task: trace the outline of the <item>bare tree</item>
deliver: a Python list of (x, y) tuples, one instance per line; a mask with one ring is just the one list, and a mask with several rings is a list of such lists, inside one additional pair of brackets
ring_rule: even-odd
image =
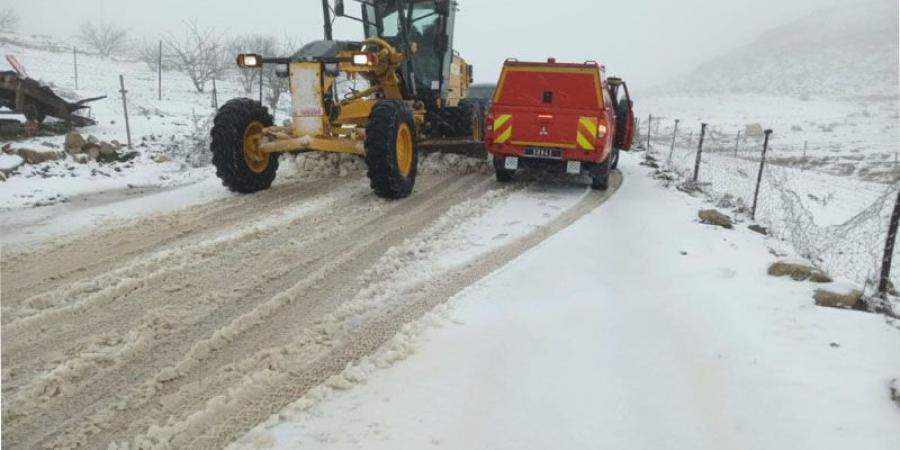
[[(274, 115), (281, 97), (289, 88), (289, 79), (284, 77), (278, 76), (276, 69), (277, 65), (267, 65), (262, 72), (264, 84), (269, 88), (268, 94), (265, 100)], [(275, 44), (272, 55), (283, 56), (288, 56), (294, 53), (300, 46), (299, 42), (288, 37), (284, 37), (276, 46)]]
[(0, 30), (11, 32), (15, 32), (18, 28), (20, 21), (20, 17), (13, 9), (7, 8), (0, 11)]
[[(243, 35), (237, 37), (232, 40), (229, 46), (229, 52), (231, 56), (236, 56), (241, 53), (253, 53), (260, 54), (264, 56), (272, 56), (277, 46), (277, 40), (273, 37), (258, 35)], [(258, 85), (261, 70), (253, 68), (241, 68), (238, 72), (238, 77), (245, 94), (251, 94)]]
[(98, 52), (102, 56), (107, 57), (122, 50), (126, 44), (127, 30), (101, 21), (98, 25), (94, 25), (91, 21), (86, 21), (81, 24), (77, 37), (82, 43)]
[(187, 22), (182, 37), (170, 35), (164, 39), (165, 46), (174, 52), (173, 56), (178, 69), (185, 73), (191, 80), (197, 92), (204, 92), (206, 84), (214, 78), (220, 78), (228, 66), (230, 59), (224, 50), (224, 46), (220, 44), (222, 36), (213, 29), (202, 28), (194, 21)]
[[(160, 51), (158, 42), (143, 42), (136, 47), (135, 51), (135, 55), (138, 60), (146, 65), (150, 71), (155, 72), (159, 70), (160, 56), (159, 51)], [(162, 70), (166, 71), (176, 69), (176, 64), (171, 54), (163, 52), (162, 57)]]

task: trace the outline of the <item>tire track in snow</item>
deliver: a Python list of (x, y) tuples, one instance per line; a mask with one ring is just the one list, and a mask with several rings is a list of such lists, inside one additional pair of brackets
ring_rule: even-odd
[[(60, 315), (64, 324), (89, 323), (100, 318), (109, 326), (119, 317), (122, 323), (105, 329), (94, 327), (54, 334), (55, 320), (48, 329), (21, 327), (40, 351), (34, 353), (48, 379), (30, 379), (27, 372), (29, 348), (26, 337), (14, 343), (15, 356), (4, 346), (4, 429), (8, 445), (24, 448), (106, 448), (110, 442), (141, 441), (149, 447), (219, 448), (272, 413), (343, 370), (391, 338), (407, 321), (422, 315), (460, 289), (525, 250), (524, 241), (538, 243), (554, 232), (553, 223), (570, 223), (607, 198), (594, 193), (554, 221), (512, 244), (488, 253), (469, 266), (447, 273), (432, 267), (429, 253), (448, 243), (443, 239), (464, 221), (478, 216), (509, 194), (509, 188), (484, 189), (488, 179), (480, 175), (442, 175), (433, 179), (424, 176), (415, 196), (403, 202), (380, 202), (355, 190), (336, 201), (237, 240), (227, 249), (201, 253), (203, 265), (213, 265), (223, 274), (209, 293), (196, 289), (196, 277), (215, 279), (189, 268), (162, 271), (155, 280), (125, 295), (124, 309), (95, 308), (85, 315)], [(126, 247), (119, 261), (108, 248), (109, 263), (86, 272), (83, 278), (100, 278), (104, 268), (135, 262), (166, 249), (151, 243), (139, 251)], [(253, 223), (241, 220), (206, 233), (203, 222), (188, 217), (199, 229), (185, 228), (169, 243), (232, 234)], [(18, 291), (37, 294), (79, 280), (73, 271), (57, 282)], [(51, 258), (55, 250), (68, 257), (69, 245), (45, 247), (45, 253), (25, 255), (25, 262)], [(257, 207), (238, 196), (245, 215), (272, 215), (271, 206)], [(25, 372), (12, 397), (7, 395), (8, 370)], [(166, 240), (169, 231), (150, 227), (146, 242)], [(66, 347), (62, 353), (40, 343), (44, 332)], [(253, 277), (241, 278), (257, 264), (268, 269)], [(281, 199), (289, 210), (296, 200)], [(64, 270), (67, 264), (50, 264)], [(287, 389), (289, 399), (279, 396)], [(6, 407), (11, 398), (17, 405)]]
[[(390, 288), (403, 281), (405, 272), (426, 260), (428, 255), (416, 257), (416, 249), (439, 240), (441, 235), (463, 221), (453, 218), (394, 249), (392, 256), (407, 255), (405, 262), (389, 270), (367, 274), (373, 282), (351, 301), (320, 321), (314, 329), (308, 330), (289, 345), (269, 350), (260, 355), (265, 359), (255, 362), (256, 372), (245, 376), (241, 384), (229, 390), (227, 395), (212, 398), (203, 410), (195, 412), (185, 420), (162, 427), (151, 427), (149, 432), (134, 439), (130, 448), (222, 448), (238, 436), (306, 394), (324, 384), (331, 388), (344, 389), (356, 382), (365, 381), (365, 372), (351, 366), (370, 355), (400, 334), (405, 325), (421, 317), (459, 292), (545, 240), (599, 206), (614, 194), (622, 184), (621, 174), (615, 172), (608, 192), (592, 192), (572, 208), (534, 231), (483, 256), (478, 260), (459, 269), (409, 285), (396, 292)], [(381, 352), (373, 364), (380, 367), (387, 367), (413, 350), (400, 338), (393, 347)], [(466, 218), (478, 211), (462, 211)], [(313, 391), (313, 398), (322, 393)]]
[[(247, 214), (248, 210), (275, 210), (295, 204), (299, 200), (326, 194), (348, 180), (344, 179), (327, 179), (282, 185), (254, 196), (237, 196), (187, 208), (171, 213), (156, 214), (131, 222), (124, 226), (116, 226), (117, 221), (104, 225), (103, 230), (80, 233), (48, 242), (33, 250), (4, 256), (0, 262), (4, 276), (2, 291), (4, 299), (23, 299), (69, 284), (73, 281), (107, 272), (109, 267), (121, 264), (125, 258), (140, 256), (150, 248), (158, 248), (177, 242), (194, 240), (244, 222), (258, 219), (252, 214)], [(44, 257), (49, 253), (57, 257), (50, 262)], [(4, 308), (16, 302), (4, 301)]]
[[(284, 278), (286, 284), (304, 272), (303, 264), (309, 264), (318, 259), (336, 257), (335, 250), (348, 243), (354, 242), (353, 235), (367, 231), (362, 228), (369, 224), (383, 224), (385, 230), (404, 229), (403, 223), (392, 222), (386, 219), (408, 211), (411, 217), (427, 217), (428, 210), (441, 211), (436, 202), (457, 201), (453, 198), (445, 199), (444, 192), (465, 188), (473, 182), (473, 177), (460, 178), (446, 176), (436, 178), (436, 182), (423, 179), (419, 209), (409, 209), (417, 203), (412, 199), (407, 202), (386, 202), (373, 199), (364, 186), (357, 189), (367, 194), (354, 196), (352, 207), (333, 209), (326, 214), (310, 216), (327, 233), (301, 238), (302, 244), (297, 246), (283, 246), (275, 252), (267, 251), (264, 242), (251, 240), (248, 244), (249, 252), (268, 257), (260, 267), (272, 267), (276, 270), (287, 263), (295, 264), (296, 274), (284, 269), (281, 273), (264, 273), (255, 285), (226, 302), (228, 314), (217, 313), (216, 321), (201, 317), (202, 324), (195, 320), (185, 322), (184, 317), (193, 307), (204, 308), (203, 302), (192, 301), (191, 307), (180, 311), (161, 313), (161, 317), (176, 318), (175, 322), (163, 320), (158, 327), (144, 327), (147, 323), (152, 324), (160, 322), (149, 313), (146, 321), (137, 327), (152, 338), (161, 328), (168, 331), (155, 338), (164, 342), (163, 352), (153, 351), (150, 356), (157, 371), (173, 360), (182, 357), (189, 347), (181, 349), (177, 344), (182, 341), (189, 344), (195, 339), (205, 338), (234, 317), (256, 306), (256, 302), (274, 295), (278, 290), (271, 291), (273, 278)], [(117, 389), (112, 385), (117, 379), (114, 375), (109, 381), (103, 377), (111, 373), (118, 373), (119, 379), (126, 379), (133, 384), (132, 377), (139, 377), (143, 366), (113, 364), (113, 368), (105, 370), (87, 380), (73, 380), (80, 383), (55, 396), (35, 397), (29, 402), (32, 407), (27, 417), (18, 416), (22, 409), (16, 407), (11, 414), (5, 414), (4, 419), (8, 435), (12, 436), (19, 423), (27, 424), (34, 418), (40, 424), (31, 432), (38, 435), (63, 423), (69, 414), (73, 415), (75, 423), (80, 414), (68, 408), (58, 406), (73, 403), (81, 405), (73, 410), (86, 413), (92, 409), (93, 401)], [(307, 228), (302, 226), (281, 230), (282, 236), (270, 239), (270, 244), (294, 236), (301, 235)], [(241, 263), (226, 256), (227, 250), (217, 255), (225, 268)], [(318, 246), (319, 255), (310, 255), (307, 259), (297, 258), (297, 254), (304, 255), (311, 245)], [(85, 358), (86, 362), (103, 361), (103, 357), (95, 360), (94, 349), (89, 348)], [(145, 298), (131, 298), (128, 303), (144, 307)], [(160, 295), (157, 308), (166, 308), (166, 295)], [(153, 286), (158, 292), (160, 286), (151, 283), (143, 294), (152, 294)], [(192, 331), (196, 335), (185, 340), (183, 331)], [(173, 298), (175, 304), (182, 300), (190, 302), (189, 298)], [(142, 348), (147, 351), (160, 347), (147, 345)], [(150, 370), (145, 378), (151, 379), (156, 372)], [(59, 367), (67, 371), (66, 363), (71, 361), (65, 361)], [(252, 295), (254, 301), (248, 302), (245, 295)], [(144, 343), (153, 343), (154, 339), (146, 339)], [(110, 314), (112, 320), (121, 314)], [(78, 317), (78, 320), (90, 319), (90, 317)], [(9, 359), (4, 346), (4, 358)], [(125, 385), (121, 388), (127, 391), (130, 386)], [(102, 340), (111, 333), (103, 333)], [(371, 236), (370, 241), (379, 240)], [(126, 334), (127, 327), (121, 333)], [(230, 307), (235, 304), (241, 307)], [(58, 411), (61, 416), (55, 417)], [(23, 355), (32, 353), (25, 351)]]

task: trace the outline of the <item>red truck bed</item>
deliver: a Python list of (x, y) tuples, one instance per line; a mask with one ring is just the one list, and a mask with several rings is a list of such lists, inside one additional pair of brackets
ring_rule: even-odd
[(630, 98), (625, 98), (621, 108), (613, 107), (621, 81), (616, 79), (611, 87), (600, 65), (594, 62), (579, 64), (557, 63), (551, 59), (547, 62), (522, 62), (508, 60), (504, 65), (486, 122), (486, 142), (488, 150), (494, 157), (499, 181), (510, 181), (516, 169), (533, 167), (545, 170), (574, 173), (588, 173), (595, 179), (597, 188), (603, 188), (610, 169), (614, 168), (618, 154), (614, 139), (617, 132), (617, 108), (625, 121), (630, 120)]

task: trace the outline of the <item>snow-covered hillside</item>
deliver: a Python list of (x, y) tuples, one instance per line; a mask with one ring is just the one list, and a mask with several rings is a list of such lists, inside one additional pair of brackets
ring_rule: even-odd
[(664, 85), (660, 91), (666, 93), (744, 93), (800, 97), (804, 98), (822, 96), (859, 100), (883, 97), (897, 98), (898, 79), (898, 2), (891, 0), (867, 0), (857, 4), (821, 10), (801, 19), (772, 29), (764, 33), (753, 43), (700, 65), (695, 70)]

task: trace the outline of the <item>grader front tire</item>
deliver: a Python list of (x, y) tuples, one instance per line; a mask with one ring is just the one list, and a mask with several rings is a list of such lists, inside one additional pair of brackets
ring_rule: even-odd
[(385, 100), (378, 103), (370, 113), (365, 142), (366, 154), (365, 158), (371, 187), (379, 197), (390, 199), (401, 199), (409, 196), (414, 188), (418, 162), (418, 150), (416, 140), (416, 130), (412, 112), (402, 101)]
[(245, 193), (252, 193), (270, 188), (276, 174), (278, 166), (277, 154), (264, 154), (258, 147), (263, 128), (272, 126), (273, 118), (259, 102), (249, 99), (241, 98), (228, 101), (219, 111), (214, 120), (211, 148), (213, 155), (213, 163), (217, 170), (217, 175), (222, 181), (223, 185), (236, 192)]

